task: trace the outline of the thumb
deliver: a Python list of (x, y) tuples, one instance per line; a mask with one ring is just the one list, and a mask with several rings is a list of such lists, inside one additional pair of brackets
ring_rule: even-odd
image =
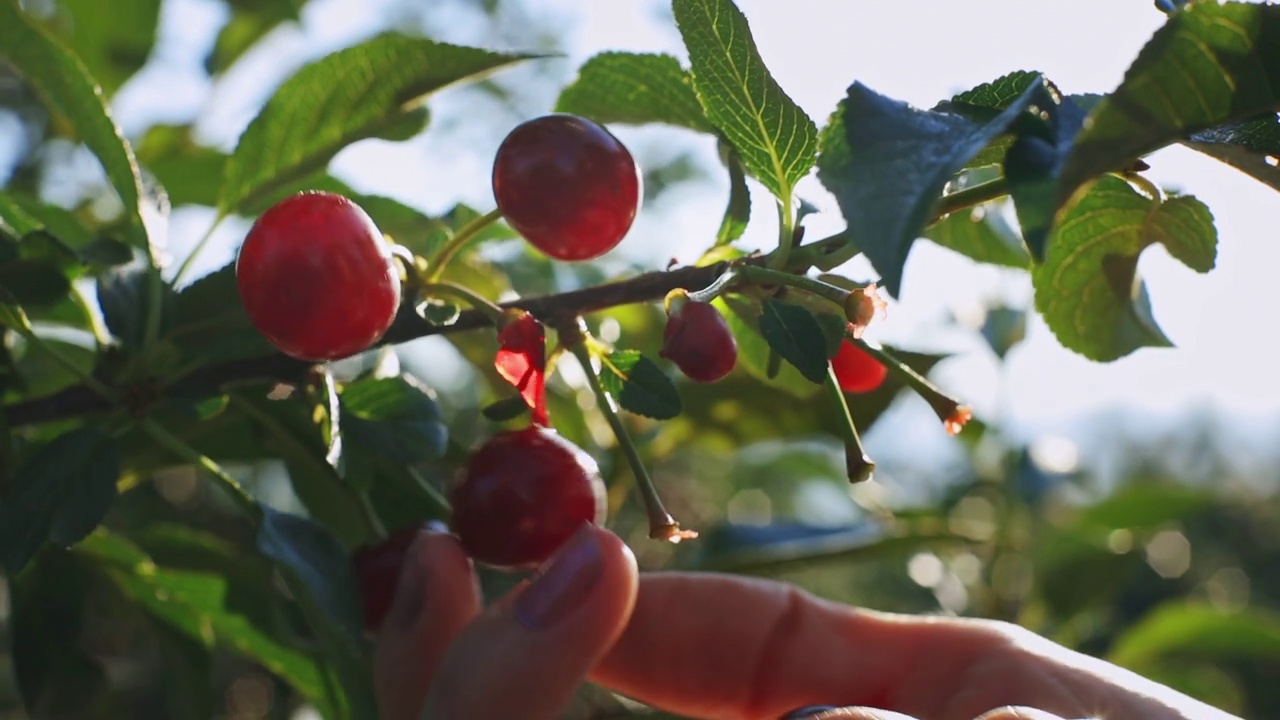
[(587, 524), (532, 578), (485, 612), (458, 635), (433, 681), (423, 717), (433, 720), (500, 717), (553, 718), (569, 703), (576, 688), (614, 643), (627, 624), (635, 602), (638, 581), (634, 556), (620, 539), (606, 531)]

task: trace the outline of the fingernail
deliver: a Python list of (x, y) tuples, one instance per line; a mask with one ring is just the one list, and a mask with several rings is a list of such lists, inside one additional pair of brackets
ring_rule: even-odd
[(443, 522), (439, 520), (429, 520), (424, 526), (427, 532), (439, 534), (449, 534), (451, 529)]
[(425, 533), (420, 533), (405, 554), (405, 560), (397, 581), (395, 597), (384, 621), (386, 625), (403, 630), (409, 629), (417, 622), (422, 603), (421, 599), (425, 588), (426, 570), (421, 560), (423, 544), (429, 536)]
[(831, 711), (839, 709), (835, 706), (807, 706), (793, 710), (780, 718), (780, 720), (803, 720), (816, 718), (822, 714)]
[(584, 525), (543, 567), (538, 574), (518, 597), (515, 604), (515, 618), (528, 629), (539, 630), (551, 627), (578, 608), (588, 597), (601, 576), (602, 558), (600, 546), (589, 525)]

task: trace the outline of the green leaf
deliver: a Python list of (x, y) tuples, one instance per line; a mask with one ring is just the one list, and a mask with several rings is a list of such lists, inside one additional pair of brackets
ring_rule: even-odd
[(1280, 661), (1280, 615), (1261, 608), (1252, 608), (1233, 613), (1225, 613), (1203, 604), (1181, 601), (1172, 601), (1161, 605), (1128, 628), (1115, 639), (1107, 659), (1121, 666), (1140, 669), (1167, 658), (1182, 655), (1218, 660), (1257, 660)]
[(112, 437), (93, 427), (82, 426), (57, 437), (37, 450), (18, 467), (12, 484), (0, 501), (0, 550), (6, 570), (12, 575), (20, 572), (37, 550), (47, 542), (66, 547), (80, 541), (102, 521), (116, 495), (116, 484), (121, 472), (121, 459), (118, 446)]
[[(776, 354), (761, 333), (759, 325), (761, 314), (761, 305), (741, 296), (722, 296), (713, 301), (724, 316), (738, 346), (738, 364), (757, 380), (770, 386), (778, 388), (797, 398), (806, 398), (817, 392), (820, 387), (806, 379), (794, 366), (784, 365), (777, 374), (771, 377), (768, 368), (769, 357)], [(685, 387), (685, 396), (694, 391), (697, 387)]]
[(133, 153), (110, 114), (101, 91), (79, 59), (46, 31), (34, 24), (26, 13), (19, 9), (16, 0), (0, 0), (0, 57), (8, 61), (35, 86), (50, 109), (69, 125), (102, 163), (108, 179), (121, 198), (128, 223), (129, 238), (136, 247), (149, 248), (148, 233), (144, 220), (143, 202), (147, 202)]
[(1188, 196), (1170, 198), (1161, 203), (1140, 194), (1121, 178), (1106, 176), (1098, 180), (1075, 204), (1064, 212), (1052, 238), (1045, 263), (1033, 271), (1036, 306), (1062, 345), (1096, 361), (1113, 361), (1142, 347), (1171, 345), (1153, 319), (1145, 287), (1136, 270), (1139, 254), (1152, 243), (1163, 243), (1171, 255), (1198, 272), (1206, 272), (1214, 266), (1217, 238), (1211, 213), (1200, 201)]
[(777, 197), (785, 202), (790, 202), (794, 185), (807, 174), (813, 165), (818, 139), (815, 124), (782, 89), (770, 74), (754, 43), (746, 18), (731, 0), (673, 0), (673, 12), (691, 61), (694, 88), (707, 117), (739, 153), (746, 169)]
[(439, 409), (430, 390), (411, 375), (404, 374), (391, 378), (366, 378), (346, 385), (340, 395), (345, 417), (345, 438), (395, 463), (410, 464), (439, 458), (446, 448), (448, 433)]
[(1261, 117), (1193, 133), (1185, 144), (1190, 147), (1240, 170), (1275, 189), (1280, 190), (1280, 117), (1273, 113), (1267, 113)]
[(262, 505), (263, 517), (255, 539), (258, 550), (274, 561), (316, 635), (325, 656), (338, 667), (347, 703), (351, 706), (350, 717), (376, 718), (371, 682), (362, 634), (362, 618), (355, 574), (345, 549), (324, 526), (304, 517), (283, 513)]
[(1030, 267), (1031, 258), (1019, 234), (1005, 219), (1001, 210), (1001, 204), (992, 202), (953, 213), (930, 226), (924, 231), (923, 236), (937, 244), (979, 262), (1023, 269)]
[[(1018, 101), (1030, 86), (1040, 81), (1040, 74), (1032, 71), (1015, 71), (994, 80), (960, 93), (934, 107), (935, 111), (965, 115), (982, 123), (993, 118), (1010, 105)], [(1014, 140), (1014, 135), (1002, 134), (967, 162), (965, 167), (969, 169), (1003, 164), (1006, 152)]]
[(198, 144), (193, 137), (191, 126), (157, 125), (149, 128), (136, 148), (139, 163), (165, 190), (173, 206), (193, 205), (216, 206), (229, 156), (221, 151)]
[(835, 195), (853, 238), (880, 275), (887, 290), (896, 297), (901, 289), (902, 273), (912, 244), (932, 221), (947, 181), (1024, 113), (1042, 86), (1032, 83), (1017, 100), (985, 122), (953, 114), (919, 110), (873, 92), (858, 82), (851, 86), (828, 127), (824, 129), (818, 176), (825, 187)]
[(227, 70), (238, 58), (258, 41), (281, 23), (299, 19), (299, 10), (306, 0), (260, 0), (253, 2), (231, 2), (231, 17), (219, 32), (209, 55), (205, 60), (205, 68), (212, 76)]
[[(294, 491), (307, 510), (309, 516), (337, 535), (344, 545), (353, 547), (371, 540), (368, 529), (360, 514), (352, 511), (353, 489), (326, 460), (326, 447), (319, 427), (312, 418), (313, 405), (299, 398), (300, 392), (286, 400), (269, 400), (260, 393), (239, 392), (230, 394), (230, 407), (223, 417), (232, 414), (246, 417), (254, 422), (258, 430), (256, 434), (270, 457), (277, 457), (284, 461)], [(344, 418), (349, 424), (352, 418)]]
[(1121, 167), (1136, 158), (1202, 130), (1275, 111), (1280, 102), (1280, 6), (1239, 2), (1211, 3), (1194, 3), (1172, 16), (1144, 47), (1115, 91), (1101, 100), (1089, 115), (1088, 127), (1077, 136), (1058, 183), (1055, 200), (1061, 207), (1079, 187), (1095, 175)]
[(228, 583), (226, 578), (214, 573), (185, 571), (158, 567), (149, 556), (123, 537), (101, 530), (91, 535), (76, 549), (76, 553), (95, 560), (95, 567), (104, 573), (124, 595), (140, 605), (156, 618), (207, 648), (222, 647), (258, 662), (266, 669), (285, 679), (311, 703), (327, 704), (322, 671), (314, 659), (302, 652), (279, 643), (228, 606)]
[(225, 212), (236, 212), (252, 206), (256, 198), (323, 169), (338, 151), (358, 140), (380, 136), (422, 106), (430, 93), (461, 80), (478, 77), (533, 55), (503, 54), (389, 33), (332, 54), (299, 70), (279, 88), (242, 135), (228, 164), (218, 208)]
[(626, 410), (632, 413), (657, 420), (665, 420), (678, 416), (682, 408), (679, 394), (673, 382), (656, 364), (635, 350), (623, 350), (610, 353), (602, 358), (601, 383), (605, 390)]
[(581, 115), (602, 123), (634, 124), (663, 123), (702, 132), (715, 132), (706, 117), (695, 93), (689, 73), (671, 55), (606, 52), (592, 57), (582, 65), (575, 80), (561, 92), (554, 111)]
[(134, 259), (134, 254), (130, 246), (112, 237), (103, 235), (96, 238), (80, 250), (80, 258), (86, 264), (101, 268), (108, 268), (115, 267), (129, 263)]
[(720, 228), (717, 233), (716, 247), (727, 245), (738, 239), (745, 231), (750, 219), (751, 201), (750, 194), (741, 160), (736, 151), (722, 144), (722, 152), (729, 175), (730, 195)]
[(68, 42), (88, 68), (94, 78), (101, 83), (107, 94), (112, 93), (145, 64), (155, 41), (161, 0), (114, 0), (109, 6), (95, 0), (58, 0), (62, 10), (71, 13), (70, 22), (54, 23), (65, 27)]
[(791, 363), (805, 377), (813, 383), (820, 384), (826, 380), (828, 363), (827, 342), (822, 327), (812, 312), (805, 307), (768, 298), (763, 304), (763, 310), (759, 321), (761, 334), (773, 349), (784, 359)]

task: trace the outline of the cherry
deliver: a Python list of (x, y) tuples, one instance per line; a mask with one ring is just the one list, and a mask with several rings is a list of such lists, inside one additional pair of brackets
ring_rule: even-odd
[(724, 318), (710, 303), (688, 301), (674, 305), (664, 330), (664, 343), (659, 355), (670, 360), (688, 377), (698, 382), (708, 383), (717, 381), (729, 373), (735, 366), (737, 357), (737, 343)]
[(641, 181), (634, 160), (625, 146), (605, 128), (582, 117), (555, 113), (527, 121), (514, 128), (501, 143), (495, 158), (492, 181), (496, 202), (507, 222), (532, 245), (552, 258), (567, 261), (594, 259), (614, 248), (628, 232), (639, 208)]
[(831, 361), (838, 383), (843, 391), (855, 393), (865, 393), (873, 391), (883, 383), (889, 370), (877, 360), (846, 339), (842, 344), (837, 354)]
[(380, 626), (393, 601), (402, 567), (409, 549), (423, 528), (416, 525), (397, 531), (379, 543), (357, 549), (352, 558), (361, 593), (365, 629), (375, 632)]
[(535, 425), (519, 430), (500, 433), (473, 452), (451, 486), (452, 528), (469, 554), (476, 560), (495, 567), (516, 570), (531, 570), (545, 561), (585, 523), (603, 523), (605, 512), (604, 486), (595, 460), (553, 430)]
[(357, 205), (343, 196), (322, 192), (302, 192), (280, 201), (261, 215), (248, 234), (238, 254), (235, 272), (244, 309), (255, 328), (282, 352), (298, 359), (314, 361), (344, 358), (368, 348), (382, 336), (394, 318), (400, 302), (401, 284), (388, 244), (369, 216)]

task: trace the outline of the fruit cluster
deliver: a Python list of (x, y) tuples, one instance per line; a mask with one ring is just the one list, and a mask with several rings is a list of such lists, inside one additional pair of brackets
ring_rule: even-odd
[[(246, 314), (262, 335), (287, 355), (313, 363), (343, 358), (370, 348), (388, 331), (400, 310), (402, 289), (427, 286), (415, 262), (396, 263), (401, 256), (360, 207), (341, 195), (305, 191), (282, 200), (261, 215), (248, 234), (236, 260), (237, 284)], [(500, 331), (496, 369), (517, 388), (531, 411), (532, 423), (523, 429), (498, 433), (472, 453), (449, 488), (452, 528), (471, 557), (492, 567), (524, 571), (538, 567), (583, 524), (604, 522), (604, 486), (594, 459), (550, 428), (544, 401), (545, 343), (543, 327), (533, 316), (488, 306)], [(595, 259), (615, 248), (631, 228), (641, 202), (641, 179), (631, 153), (612, 133), (589, 119), (554, 113), (514, 127), (498, 149), (493, 166), (492, 188), (500, 216), (538, 251), (563, 262)], [(739, 349), (729, 325), (716, 307), (681, 291), (667, 301), (668, 318), (660, 353), (694, 381), (708, 383), (722, 379), (734, 369)], [(354, 557), (363, 590), (367, 626), (378, 627), (389, 605), (399, 569), (417, 531), (413, 528), (395, 533), (381, 544), (358, 551)], [(887, 370), (877, 361), (847, 342), (832, 362), (840, 386), (848, 392), (867, 392), (882, 384)]]

